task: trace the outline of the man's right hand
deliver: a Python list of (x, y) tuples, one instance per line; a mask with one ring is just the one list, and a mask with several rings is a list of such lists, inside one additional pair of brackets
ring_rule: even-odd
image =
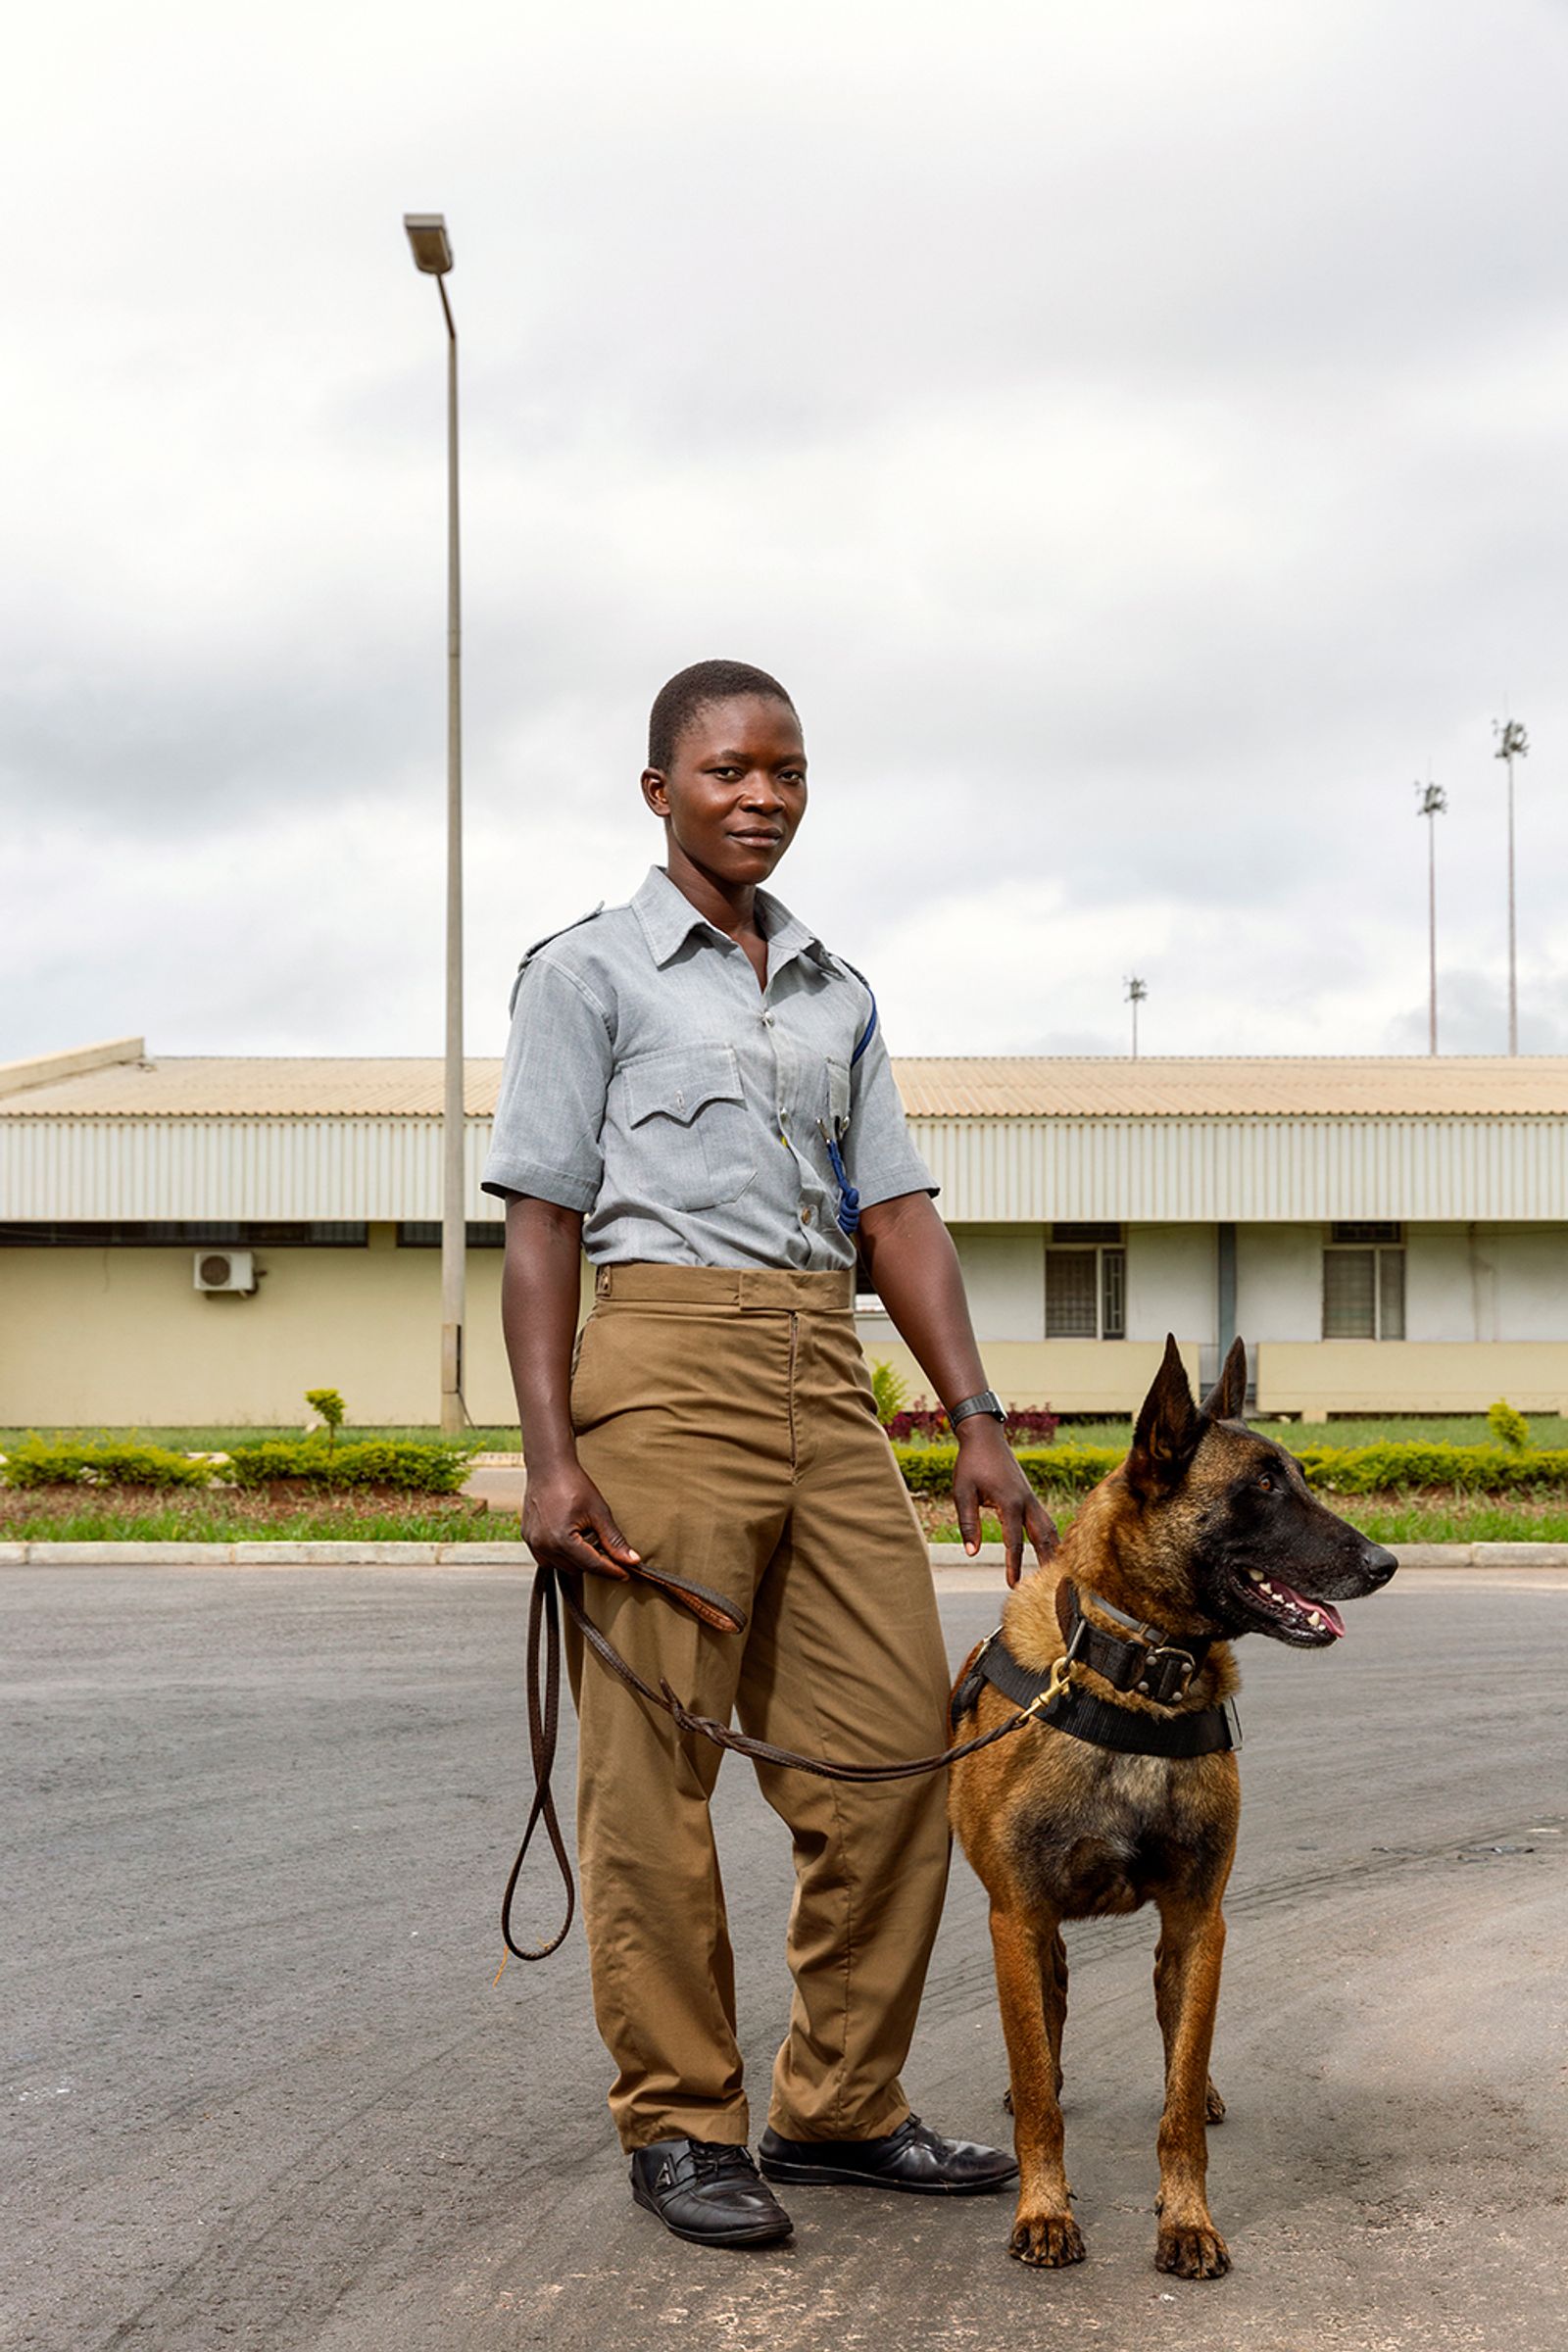
[(628, 1567), (638, 1565), (640, 1556), (617, 1528), (604, 1496), (576, 1463), (528, 1477), (520, 1531), (536, 1561), (562, 1573), (589, 1572), (627, 1582)]

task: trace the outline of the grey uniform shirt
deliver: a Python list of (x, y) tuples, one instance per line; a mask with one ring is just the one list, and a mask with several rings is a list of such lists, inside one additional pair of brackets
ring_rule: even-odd
[(773, 897), (757, 893), (758, 921), (768, 942), (765, 989), (743, 949), (709, 923), (657, 866), (627, 906), (601, 910), (529, 952), (514, 995), (513, 1022), (482, 1188), (499, 1196), (529, 1195), (584, 1213), (584, 1244), (590, 1259), (823, 1270), (853, 1265), (856, 1245), (838, 1226), (840, 1191), (826, 1142), (831, 1132), (862, 1207), (936, 1185), (910, 1142), (880, 1029), (856, 1058), (873, 1016), (870, 989)]

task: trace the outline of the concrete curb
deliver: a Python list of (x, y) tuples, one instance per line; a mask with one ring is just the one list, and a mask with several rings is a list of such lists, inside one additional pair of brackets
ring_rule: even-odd
[[(40, 1541), (0, 1543), (0, 1566), (285, 1566), (530, 1567), (533, 1555), (520, 1542), (401, 1543), (246, 1541), (223, 1544), (181, 1542), (69, 1543)], [(1395, 1547), (1401, 1568), (1568, 1569), (1568, 1544), (1544, 1543), (1480, 1543), (1472, 1544), (1416, 1544)], [(1001, 1544), (986, 1544), (972, 1556), (955, 1543), (928, 1546), (934, 1571), (1003, 1568), (1005, 1554)]]
[[(1392, 1545), (1401, 1568), (1568, 1568), (1568, 1544), (1543, 1542)], [(1004, 1549), (1001, 1544), (986, 1544), (972, 1556), (959, 1544), (933, 1544), (928, 1548), (934, 1569), (1004, 1565)], [(1033, 1564), (1033, 1552), (1025, 1545), (1025, 1569)]]

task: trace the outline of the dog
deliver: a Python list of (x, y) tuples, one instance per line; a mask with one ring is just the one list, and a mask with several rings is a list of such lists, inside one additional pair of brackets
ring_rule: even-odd
[(1298, 1648), (1327, 1648), (1345, 1633), (1335, 1602), (1370, 1594), (1393, 1576), (1396, 1560), (1320, 1503), (1288, 1451), (1245, 1426), (1246, 1348), (1238, 1340), (1211, 1394), (1198, 1407), (1173, 1336), (1140, 1412), (1128, 1457), (1085, 1498), (1056, 1554), (1009, 1596), (999, 1633), (968, 1658), (953, 1690), (954, 1738), (998, 1729), (1020, 1704), (1033, 1704), (1039, 1721), (951, 1767), (952, 1827), (989, 1894), (996, 1974), (1008, 2059), (1020, 2186), (1008, 2250), (1027, 2264), (1056, 2268), (1084, 2258), (1063, 2166), (1060, 2055), (1068, 1978), (1060, 1922), (1156, 1906), (1155, 2008), (1165, 2046), (1165, 2095), (1158, 2135), (1157, 2268), (1186, 2278), (1217, 2278), (1231, 2260), (1206, 2205), (1206, 2126), (1225, 2114), (1207, 2072), (1225, 1935), (1221, 1904), (1234, 1854), (1240, 1808), (1230, 1642), (1255, 1632)]

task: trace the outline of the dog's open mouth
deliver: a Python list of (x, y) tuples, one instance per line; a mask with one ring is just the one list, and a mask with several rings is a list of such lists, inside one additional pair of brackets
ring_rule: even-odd
[(1301, 1595), (1276, 1576), (1272, 1578), (1259, 1568), (1249, 1568), (1241, 1589), (1249, 1611), (1256, 1616), (1265, 1630), (1281, 1632), (1298, 1642), (1326, 1645), (1344, 1637), (1346, 1629), (1341, 1615), (1330, 1603)]

